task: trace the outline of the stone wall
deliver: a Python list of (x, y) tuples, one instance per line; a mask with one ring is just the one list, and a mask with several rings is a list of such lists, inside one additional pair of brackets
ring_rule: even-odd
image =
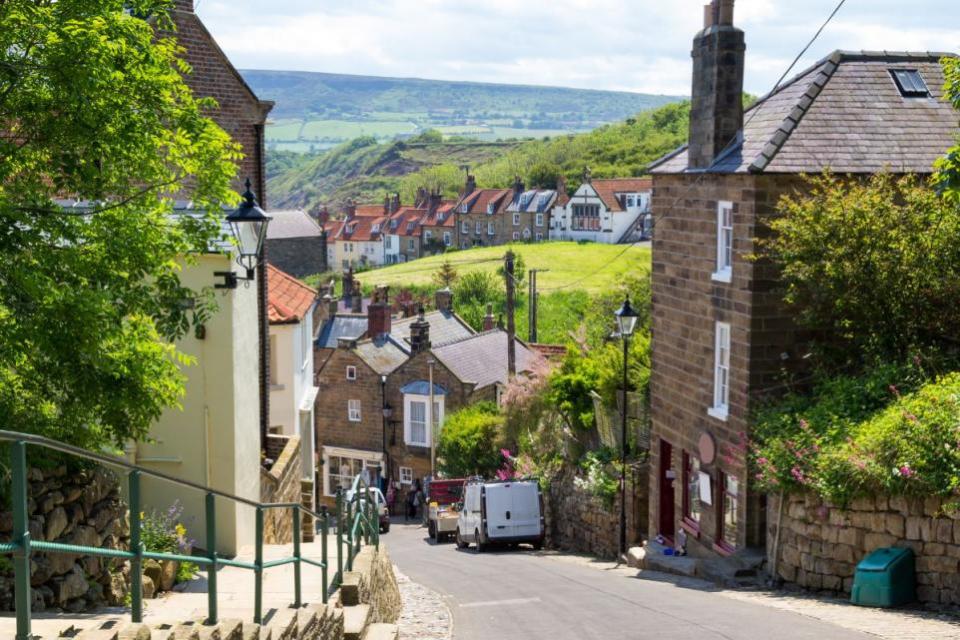
[(269, 239), (265, 241), (270, 263), (291, 275), (298, 278), (327, 272), (326, 240), (320, 233), (314, 236)]
[[(69, 472), (66, 467), (44, 470), (33, 468), (28, 471), (28, 503), (30, 536), (35, 541), (50, 541), (93, 547), (128, 550), (129, 546), (129, 527), (127, 506), (121, 499), (118, 480), (112, 472), (99, 468)], [(88, 556), (45, 553), (34, 553), (32, 557), (32, 607), (34, 611), (57, 610), (79, 612), (106, 604), (122, 605), (128, 590), (128, 570), (122, 561)], [(0, 611), (12, 611), (14, 607), (14, 589), (12, 569), (7, 556), (0, 560)], [(13, 528), (12, 512), (0, 512), (0, 542), (10, 542)]]
[[(960, 604), (960, 512), (944, 510), (942, 501), (936, 498), (875, 497), (854, 500), (847, 508), (834, 507), (813, 496), (794, 495), (785, 497), (775, 572), (783, 579), (809, 589), (846, 593), (851, 591), (856, 564), (875, 548), (892, 546), (912, 548), (916, 558), (917, 598), (923, 603), (953, 605)], [(772, 568), (779, 510), (779, 498), (771, 496), (768, 502), (768, 558)]]
[[(546, 543), (549, 547), (585, 553), (604, 558), (616, 558), (619, 550), (619, 525), (620, 503), (618, 494), (612, 506), (607, 507), (602, 500), (576, 485), (576, 479), (581, 475), (577, 470), (565, 469), (551, 479), (544, 493), (544, 505), (546, 524)], [(629, 547), (639, 542), (646, 536), (648, 498), (647, 465), (634, 465), (627, 484), (627, 541)]]
[[(301, 445), (299, 436), (289, 436), (270, 434), (267, 443), (267, 453), (276, 455), (275, 461), (269, 471), (261, 468), (261, 503), (301, 503), (301, 482), (302, 470), (300, 449)], [(293, 542), (293, 509), (268, 509), (264, 516), (264, 544), (287, 544)], [(279, 454), (274, 453), (279, 449)]]

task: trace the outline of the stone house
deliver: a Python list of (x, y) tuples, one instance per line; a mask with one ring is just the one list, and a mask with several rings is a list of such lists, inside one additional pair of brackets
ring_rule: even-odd
[(517, 177), (510, 197), (501, 209), (502, 220), (501, 233), (498, 237), (498, 243), (541, 241), (547, 240), (551, 213), (558, 199), (557, 190), (541, 189), (526, 189), (524, 183)]
[(272, 219), (268, 227), (264, 250), (269, 262), (290, 275), (299, 278), (315, 274), (324, 273), (328, 270), (327, 239), (325, 230), (310, 216), (302, 210), (280, 211), (270, 211)]
[(463, 193), (454, 208), (456, 219), (456, 245), (462, 248), (477, 246), (495, 246), (516, 242), (541, 241), (549, 239), (550, 215), (555, 206), (566, 202), (565, 182), (561, 182), (558, 190), (540, 189), (527, 189), (518, 176), (511, 189), (477, 189), (474, 176), (468, 175)]
[(764, 498), (749, 489), (746, 461), (750, 411), (758, 400), (776, 391), (782, 369), (799, 367), (806, 349), (776, 291), (777, 274), (768, 262), (751, 260), (756, 239), (768, 232), (763, 219), (775, 214), (780, 196), (805, 190), (804, 174), (816, 174), (827, 168), (856, 177), (883, 171), (926, 174), (958, 133), (956, 113), (942, 99), (941, 53), (835, 52), (760, 99), (744, 114), (742, 103), (745, 37), (733, 24), (733, 0), (715, 0), (707, 9), (705, 27), (694, 39), (692, 101), (689, 144), (654, 164), (652, 207), (656, 222), (652, 269), (653, 325), (651, 396), (650, 532), (673, 540), (682, 529), (692, 555), (728, 554), (764, 544)]
[(562, 204), (554, 207), (551, 217), (549, 235), (550, 239), (573, 241), (583, 240), (610, 244), (634, 241), (649, 236), (652, 219), (650, 214), (651, 210), (652, 180), (648, 178), (592, 179), (587, 174), (584, 181), (574, 194)]
[(493, 246), (501, 244), (500, 238), (504, 235), (502, 210), (508, 202), (511, 190), (507, 189), (477, 189), (475, 179), (472, 175), (467, 178), (464, 193), (455, 206), (456, 232), (456, 243), (461, 249), (478, 246)]

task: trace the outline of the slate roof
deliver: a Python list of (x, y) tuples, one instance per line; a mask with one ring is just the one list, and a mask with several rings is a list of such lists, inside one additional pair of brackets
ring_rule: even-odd
[(272, 219), (267, 228), (267, 240), (309, 237), (320, 237), (322, 229), (307, 213), (301, 210), (277, 210), (268, 212)]
[[(836, 51), (759, 101), (746, 112), (742, 140), (720, 155), (708, 172), (724, 173), (816, 173), (827, 167), (838, 173), (874, 173), (884, 170), (915, 173), (930, 173), (935, 160), (953, 144), (958, 130), (957, 115), (949, 103), (943, 101), (944, 75), (938, 60), (951, 54), (938, 53), (860, 52)], [(890, 73), (892, 69), (917, 69), (923, 77), (930, 92), (930, 98), (902, 97)], [(652, 164), (651, 173), (682, 173), (688, 170), (685, 146)]]
[(267, 309), (270, 324), (287, 324), (300, 322), (310, 310), (316, 301), (317, 291), (299, 280), (268, 263), (267, 268), (267, 280), (268, 294)]
[(367, 331), (367, 317), (358, 315), (344, 315), (338, 314), (324, 322), (317, 339), (316, 344), (317, 348), (326, 348), (333, 349), (337, 348), (339, 338), (361, 338)]
[(358, 343), (355, 350), (358, 356), (366, 362), (373, 370), (382, 375), (387, 375), (409, 359), (409, 351), (391, 335), (371, 340), (365, 340)]
[[(424, 318), (430, 325), (429, 330), (431, 344), (435, 346), (467, 338), (476, 333), (454, 313), (435, 310), (425, 313)], [(410, 325), (417, 320), (416, 316), (393, 321), (390, 334), (405, 344), (409, 344), (410, 332)]]
[(631, 178), (627, 179), (593, 179), (590, 184), (609, 212), (619, 212), (626, 211), (618, 194), (639, 193), (652, 191), (652, 178)]
[(466, 213), (487, 213), (488, 204), (494, 204), (494, 213), (503, 205), (504, 197), (511, 193), (512, 189), (482, 189), (474, 191), (468, 195), (461, 198), (456, 207), (457, 212), (462, 212), (462, 207), (465, 203), (467, 207)]
[[(499, 328), (443, 345), (432, 347), (432, 354), (462, 381), (474, 383), (477, 390), (496, 383), (505, 384), (508, 380), (507, 350), (508, 338), (507, 333)], [(518, 372), (529, 371), (540, 356), (529, 349), (520, 341), (516, 339), (516, 368)]]
[(556, 198), (556, 191), (552, 190), (539, 190), (535, 189), (525, 191), (510, 198), (504, 210), (509, 213), (518, 212), (545, 212), (551, 208)]

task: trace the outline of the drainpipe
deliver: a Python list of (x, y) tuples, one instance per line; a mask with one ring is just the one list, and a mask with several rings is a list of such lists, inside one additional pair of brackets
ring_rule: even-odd
[(390, 456), (387, 442), (388, 412), (386, 400), (386, 386), (387, 376), (382, 374), (380, 379), (381, 385), (381, 411), (382, 421), (381, 425), (382, 431), (382, 449), (384, 456), (384, 478), (388, 484), (387, 488), (389, 488), (389, 483), (392, 482), (392, 471), (390, 463)]

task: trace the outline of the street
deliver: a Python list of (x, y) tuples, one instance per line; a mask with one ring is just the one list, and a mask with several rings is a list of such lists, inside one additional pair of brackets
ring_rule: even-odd
[(395, 520), (390, 533), (383, 538), (395, 564), (411, 579), (444, 595), (455, 619), (453, 637), (457, 640), (556, 640), (596, 638), (655, 638), (659, 640), (752, 640), (772, 638), (779, 640), (846, 640), (872, 637), (790, 612), (738, 600), (713, 592), (704, 582), (651, 573), (638, 577), (636, 570), (612, 569), (609, 563), (591, 566), (590, 559), (547, 552), (535, 553), (529, 547), (478, 554), (472, 549), (460, 552), (452, 542), (436, 546), (428, 540), (425, 528)]

